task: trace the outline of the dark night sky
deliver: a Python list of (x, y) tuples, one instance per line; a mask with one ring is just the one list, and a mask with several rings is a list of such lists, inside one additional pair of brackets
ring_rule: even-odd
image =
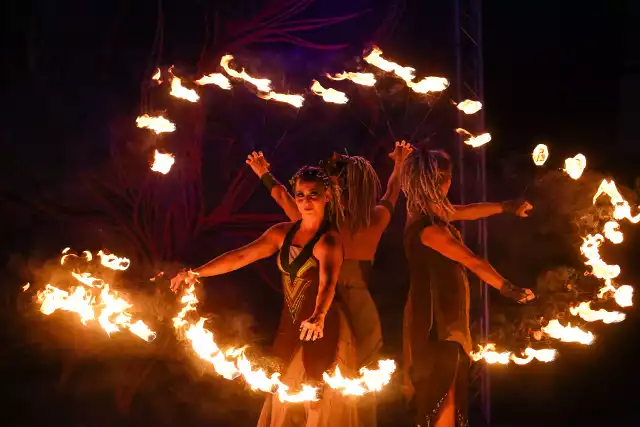
[[(621, 99), (621, 76), (630, 35), (624, 26), (632, 21), (618, 2), (551, 1), (521, 2), (485, 1), (484, 18), (485, 100), (487, 126), (494, 138), (487, 150), (489, 166), (518, 152), (528, 155), (538, 141), (548, 141), (555, 160), (580, 152), (587, 156), (589, 167), (611, 173), (629, 186), (638, 174), (638, 144), (623, 134), (622, 118), (630, 115)], [(5, 23), (5, 69), (10, 77), (5, 88), (1, 161), (3, 187), (30, 192), (38, 186), (67, 179), (78, 162), (79, 153), (90, 153), (94, 162), (107, 152), (108, 114), (131, 118), (138, 113), (140, 84), (155, 29), (155, 12), (122, 1), (105, 8), (96, 2), (12, 1)], [(632, 388), (639, 378), (633, 364), (637, 358), (638, 316), (633, 314), (625, 324), (612, 326), (595, 347), (578, 353), (569, 349), (565, 358), (543, 369), (495, 370), (495, 418), (519, 426), (525, 418), (546, 426), (550, 417), (567, 425), (611, 425), (606, 423), (588, 424), (588, 420), (602, 420), (613, 410), (623, 412), (623, 419), (631, 420), (638, 394)], [(197, 60), (202, 41), (201, 10), (167, 2), (168, 27), (164, 53), (166, 62), (192, 66)], [(413, 0), (388, 43), (397, 47), (398, 55), (418, 64), (426, 62), (421, 49), (436, 51), (436, 40), (423, 41), (428, 32), (420, 23), (422, 16), (429, 16), (433, 25), (447, 29), (448, 21), (430, 15), (433, 2)], [(373, 5), (375, 11), (361, 28), (373, 28), (385, 1), (357, 1), (351, 10)], [(634, 69), (627, 59), (627, 87), (638, 87)], [(353, 43), (365, 43), (369, 35), (352, 35)], [(319, 6), (318, 14), (330, 6)]]

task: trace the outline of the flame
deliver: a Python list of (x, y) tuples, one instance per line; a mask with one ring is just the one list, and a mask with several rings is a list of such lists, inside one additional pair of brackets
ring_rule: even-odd
[(321, 96), (325, 102), (340, 104), (344, 104), (348, 102), (348, 99), (344, 93), (331, 88), (327, 89), (323, 88), (317, 80), (313, 80), (313, 85), (312, 83), (311, 89), (315, 94)]
[(465, 113), (465, 114), (470, 115), (474, 114), (482, 109), (482, 103), (478, 101), (475, 101), (467, 99), (457, 104), (457, 108)]
[[(101, 279), (93, 277), (89, 272), (78, 273), (71, 272), (71, 276), (83, 285), (69, 287), (69, 292), (47, 284), (43, 290), (37, 292), (37, 300), (40, 305), (40, 310), (44, 315), (49, 315), (59, 310), (72, 312), (77, 314), (84, 325), (92, 320), (96, 320), (108, 335), (124, 328), (146, 341), (153, 341), (157, 335), (142, 320), (132, 321), (133, 315), (127, 311), (133, 306), (119, 296), (117, 292), (110, 290), (110, 285)], [(101, 262), (103, 266), (122, 271), (128, 267), (128, 260), (114, 255), (106, 255), (100, 250)], [(101, 289), (97, 298), (92, 289)], [(67, 247), (63, 253), (63, 258), (69, 256)], [(88, 262), (92, 257), (84, 257)]]
[(565, 342), (574, 342), (589, 345), (593, 343), (594, 339), (594, 335), (590, 332), (581, 330), (579, 327), (571, 326), (570, 322), (567, 326), (562, 326), (557, 319), (554, 319), (549, 321), (548, 325), (541, 328), (543, 332), (552, 338)]
[(610, 221), (605, 224), (603, 229), (606, 238), (615, 244), (620, 244), (623, 240), (623, 233), (619, 231), (619, 224), (615, 221)]
[(632, 301), (634, 290), (631, 286), (627, 285), (623, 285), (614, 291), (614, 298), (617, 304), (622, 307), (629, 307), (633, 305), (633, 301)]
[(583, 238), (584, 242), (580, 248), (581, 253), (587, 258), (585, 265), (591, 266), (593, 275), (600, 279), (609, 280), (616, 278), (620, 274), (621, 270), (618, 265), (609, 265), (600, 258), (599, 248), (605, 238), (600, 234), (595, 235), (588, 235), (587, 237)]
[(533, 153), (532, 154), (533, 160), (535, 165), (540, 166), (542, 166), (546, 161), (548, 159), (549, 153), (548, 147), (544, 144), (538, 144), (534, 149)]
[(159, 67), (156, 71), (156, 73), (152, 76), (152, 80), (158, 81), (158, 83), (161, 83), (161, 79), (160, 81), (161, 75), (161, 71)]
[(473, 147), (476, 148), (486, 144), (491, 141), (491, 136), (489, 133), (485, 133), (475, 136), (466, 130), (461, 128), (457, 128), (456, 131), (459, 134), (464, 134), (470, 137), (464, 141), (464, 143)]
[(443, 91), (448, 88), (449, 82), (446, 78), (438, 77), (426, 77), (416, 83), (408, 81), (407, 86), (417, 93), (424, 94), (432, 92), (439, 92)]
[(617, 220), (627, 219), (634, 224), (640, 222), (640, 213), (635, 216), (631, 216), (631, 208), (629, 204), (622, 196), (617, 189), (615, 182), (613, 180), (609, 181), (604, 179), (600, 185), (593, 199), (593, 203), (595, 204), (597, 199), (602, 195), (605, 194), (609, 196), (611, 205), (614, 207), (613, 217)]
[(119, 257), (113, 254), (109, 254), (105, 253), (102, 250), (97, 253), (100, 258), (101, 264), (106, 267), (115, 270), (119, 270), (123, 271), (129, 268), (130, 264), (130, 259), (123, 257)]
[(87, 272), (83, 273), (79, 273), (71, 272), (72, 276), (81, 283), (87, 286), (92, 287), (102, 288), (105, 283), (102, 279), (96, 278), (91, 276), (91, 274)]
[[(62, 256), (60, 261), (61, 265), (65, 264), (69, 258), (81, 258), (77, 255), (69, 252), (71, 248), (67, 247), (62, 252), (63, 256)], [(84, 250), (82, 254), (86, 261), (88, 262), (92, 261), (93, 257), (92, 253), (89, 251)]]
[(415, 77), (415, 69), (410, 67), (404, 67), (385, 59), (381, 56), (383, 52), (378, 47), (374, 46), (369, 54), (363, 58), (364, 61), (386, 72), (392, 72), (406, 82), (411, 82)]
[[(195, 323), (187, 320), (189, 313), (195, 312), (198, 300), (195, 294), (195, 284), (191, 284), (186, 290), (181, 299), (182, 309), (173, 320), (174, 328), (191, 342), (191, 346), (198, 356), (212, 365), (215, 372), (227, 379), (235, 379), (241, 377), (254, 390), (276, 394), (282, 402), (296, 402), (317, 401), (319, 389), (310, 385), (303, 384), (299, 392), (291, 393), (288, 386), (280, 381), (280, 373), (272, 373), (268, 375), (262, 368), (258, 368), (246, 357), (245, 348), (233, 348), (223, 351), (216, 342), (212, 332), (204, 328), (205, 318), (200, 318)], [(331, 387), (338, 390), (345, 395), (361, 395), (369, 392), (380, 391), (390, 380), (392, 374), (396, 369), (394, 360), (380, 360), (377, 370), (360, 369), (360, 377), (352, 379), (344, 378), (337, 366), (332, 375), (326, 373), (322, 375), (326, 383)]]
[(333, 76), (327, 73), (326, 77), (333, 80), (343, 80), (347, 79), (359, 85), (368, 86), (375, 86), (376, 80), (374, 74), (370, 73), (346, 72), (338, 73)]
[(213, 73), (204, 76), (198, 80), (195, 81), (196, 84), (201, 85), (205, 85), (212, 84), (216, 85), (221, 88), (227, 90), (231, 90), (231, 83), (227, 77), (220, 73)]
[(30, 283), (27, 283), (23, 286), (22, 287), (23, 292), (25, 292), (29, 289), (30, 285)]
[(512, 352), (507, 351), (499, 352), (496, 351), (496, 345), (492, 343), (489, 343), (484, 346), (480, 345), (478, 346), (479, 350), (476, 352), (471, 351), (471, 357), (473, 361), (478, 361), (483, 359), (490, 364), (501, 364), (506, 365), (513, 362), (519, 365), (524, 365), (529, 363), (535, 359), (541, 362), (548, 363), (554, 360), (557, 353), (555, 349), (543, 349), (537, 350), (529, 347), (523, 350), (519, 356)]
[(565, 161), (565, 166), (564, 170), (569, 176), (575, 180), (579, 179), (583, 172), (586, 167), (586, 158), (583, 154), (578, 154), (572, 158), (567, 158)]
[(591, 309), (591, 301), (586, 301), (579, 304), (578, 306), (570, 308), (570, 313), (574, 316), (578, 316), (588, 322), (602, 321), (606, 324), (622, 322), (627, 316), (623, 313), (615, 311), (611, 312), (603, 309), (595, 310)]
[(266, 100), (274, 100), (280, 102), (287, 103), (297, 108), (301, 108), (304, 102), (304, 97), (301, 95), (289, 94), (285, 94), (277, 93), (272, 91), (266, 94), (258, 94), (259, 97)]
[(137, 117), (136, 122), (139, 128), (147, 128), (153, 131), (157, 134), (168, 132), (173, 132), (176, 128), (175, 124), (165, 118), (161, 116), (150, 116), (146, 114)]
[(155, 150), (154, 157), (154, 161), (151, 166), (151, 170), (157, 172), (164, 174), (168, 173), (175, 162), (175, 159), (173, 155), (169, 153), (161, 153), (157, 150)]
[(200, 98), (195, 90), (186, 88), (182, 86), (181, 79), (173, 75), (171, 82), (171, 88), (170, 95), (179, 98), (187, 100), (191, 102), (197, 102)]
[(263, 79), (257, 78), (252, 77), (247, 74), (243, 68), (241, 72), (239, 72), (229, 67), (229, 63), (234, 59), (232, 55), (226, 55), (221, 58), (220, 64), (227, 73), (231, 76), (235, 78), (241, 79), (254, 86), (258, 91), (267, 93), (271, 91), (271, 81), (267, 79)]

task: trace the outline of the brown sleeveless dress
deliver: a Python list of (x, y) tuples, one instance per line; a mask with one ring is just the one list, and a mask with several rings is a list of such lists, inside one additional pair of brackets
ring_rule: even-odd
[(416, 424), (423, 427), (434, 425), (440, 414), (440, 408), (451, 386), (455, 384), (455, 401), (458, 426), (467, 426), (467, 396), (469, 359), (468, 355), (471, 350), (471, 339), (469, 329), (469, 287), (465, 267), (421, 243), (421, 233), (425, 228), (435, 224), (447, 226), (455, 237), (460, 239), (460, 234), (452, 225), (439, 218), (422, 217), (406, 227), (404, 237), (404, 245), (410, 272), (410, 288), (405, 310), (403, 335), (405, 380), (407, 395), (410, 399), (410, 407), (414, 411)]
[(258, 427), (326, 427), (335, 426), (358, 427), (358, 419), (356, 399), (345, 397), (322, 384), (322, 374), (338, 365), (345, 376), (356, 374), (349, 368), (355, 365), (355, 340), (348, 321), (338, 298), (334, 300), (325, 318), (324, 333), (323, 338), (315, 341), (299, 341), (300, 323), (308, 318), (314, 313), (319, 283), (319, 263), (313, 256), (313, 247), (328, 228), (328, 223), (320, 229), (314, 238), (301, 248), (292, 245), (292, 240), (300, 225), (299, 220), (287, 234), (278, 257), (278, 266), (282, 274), (282, 280), (285, 302), (281, 315), (280, 322), (273, 348), (273, 353), (283, 364), (281, 380), (293, 391), (299, 390), (300, 384), (305, 383), (322, 387), (321, 401), (311, 404), (293, 404), (280, 402), (277, 396), (268, 395), (261, 413)]

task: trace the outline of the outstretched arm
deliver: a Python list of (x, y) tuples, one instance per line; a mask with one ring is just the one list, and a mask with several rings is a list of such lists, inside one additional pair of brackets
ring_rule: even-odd
[(498, 290), (504, 295), (519, 302), (525, 302), (534, 298), (533, 293), (528, 289), (517, 288), (504, 278), (484, 259), (475, 254), (461, 242), (455, 238), (447, 228), (441, 225), (434, 225), (426, 227), (422, 232), (421, 237), (422, 243), (441, 253), (443, 255), (462, 264), (474, 273), (482, 280)]
[(200, 267), (192, 271), (199, 276), (206, 277), (224, 274), (244, 267), (258, 260), (269, 257), (278, 251), (281, 242), (285, 224), (277, 224), (266, 231), (256, 240), (240, 248), (225, 253), (217, 257)]
[(500, 203), (493, 203), (489, 202), (455, 206), (455, 211), (452, 216), (451, 220), (474, 220), (491, 216), (502, 213), (511, 213), (521, 217), (527, 217), (529, 212), (533, 207), (530, 203), (524, 200), (514, 200)]
[(301, 218), (294, 199), (284, 186), (276, 180), (270, 172), (270, 165), (264, 157), (263, 152), (253, 152), (248, 157), (246, 162), (260, 179), (262, 183), (266, 186), (271, 196), (284, 211), (287, 216), (291, 221), (295, 221)]
[(182, 271), (172, 278), (170, 287), (173, 292), (177, 292), (185, 282), (188, 284), (194, 283), (199, 276), (206, 277), (224, 274), (239, 269), (260, 259), (268, 257), (278, 250), (286, 232), (286, 224), (282, 223), (272, 227), (265, 232), (256, 240), (240, 248), (224, 253), (200, 267), (194, 270)]
[(391, 219), (392, 213), (394, 210), (401, 190), (400, 181), (401, 168), (404, 160), (413, 150), (410, 144), (403, 142), (396, 142), (394, 151), (388, 155), (394, 160), (394, 168), (389, 178), (385, 193), (381, 199), (380, 204), (375, 207), (374, 212), (374, 223), (385, 230)]

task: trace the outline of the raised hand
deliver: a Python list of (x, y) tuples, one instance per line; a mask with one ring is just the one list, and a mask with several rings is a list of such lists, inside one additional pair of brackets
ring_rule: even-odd
[(390, 153), (389, 156), (391, 158), (395, 161), (396, 164), (402, 164), (408, 155), (413, 151), (413, 147), (404, 140), (400, 142), (395, 142), (395, 146), (393, 152)]
[(269, 171), (270, 165), (264, 157), (263, 152), (257, 152), (255, 151), (248, 155), (246, 162), (257, 176), (260, 177)]

